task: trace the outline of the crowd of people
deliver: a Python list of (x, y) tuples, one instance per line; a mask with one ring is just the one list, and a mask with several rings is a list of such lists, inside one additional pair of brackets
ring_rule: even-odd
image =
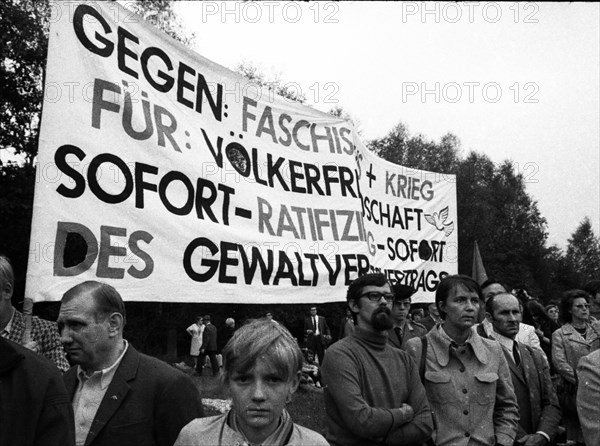
[[(186, 329), (191, 337), (190, 353), (200, 374), (208, 357), (212, 371), (232, 400), (231, 409), (221, 415), (204, 417), (200, 391), (190, 376), (170, 365), (137, 351), (122, 335), (126, 320), (125, 304), (117, 289), (105, 283), (86, 280), (63, 293), (57, 323), (33, 317), (30, 326), (31, 337), (22, 343), (27, 318), (12, 306), (14, 275), (9, 259), (0, 257), (0, 444), (24, 445), (93, 446), (148, 445), (339, 445), (536, 446), (556, 444), (564, 429), (564, 444), (600, 446), (600, 285), (600, 281), (590, 282), (584, 289), (565, 292), (559, 305), (544, 305), (521, 289), (513, 290), (493, 278), (481, 284), (463, 274), (442, 278), (427, 313), (411, 311), (413, 288), (400, 284), (391, 284), (383, 274), (369, 272), (350, 283), (346, 295), (347, 313), (340, 323), (339, 340), (334, 343), (326, 320), (314, 305), (304, 321), (304, 338), (299, 340), (271, 317), (252, 320), (237, 328), (230, 317), (220, 335), (207, 314)], [(294, 423), (285, 407), (306, 373), (323, 389), (326, 436)]]

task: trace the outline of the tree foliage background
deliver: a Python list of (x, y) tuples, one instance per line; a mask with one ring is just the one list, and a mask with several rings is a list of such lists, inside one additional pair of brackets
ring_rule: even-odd
[[(381, 157), (403, 166), (456, 175), (458, 211), (459, 269), (461, 273), (470, 274), (473, 242), (477, 240), (487, 273), (515, 287), (523, 287), (546, 300), (557, 299), (563, 290), (574, 287), (582, 287), (587, 280), (600, 278), (600, 241), (594, 232), (587, 216), (575, 229), (565, 252), (555, 246), (547, 246), (547, 225), (535, 201), (527, 192), (527, 181), (510, 160), (496, 164), (485, 154), (472, 151), (464, 155), (458, 136), (449, 133), (436, 142), (421, 134), (412, 135), (405, 123), (399, 122), (386, 136), (367, 142), (368, 147)], [(18, 156), (21, 162), (0, 164), (0, 252), (12, 259), (16, 274), (15, 302), (22, 301), (28, 255), (31, 250), (40, 258), (45, 255), (43, 247), (29, 245), (33, 197), (36, 175), (34, 163), (37, 150), (49, 25), (52, 12), (48, 1), (6, 0), (0, 3), (0, 152)], [(130, 306), (129, 325), (143, 348), (153, 353), (151, 346), (164, 338), (164, 329), (182, 331), (200, 311), (216, 313), (217, 324), (230, 315), (239, 319), (261, 316), (268, 310), (300, 336), (304, 306), (213, 306), (139, 304)], [(128, 2), (127, 7), (184, 44), (190, 45), (194, 37), (183, 28), (174, 11), (172, 1), (155, 0), (147, 2)], [(268, 77), (249, 62), (242, 62), (235, 68), (250, 80), (264, 86), (291, 100), (303, 103), (307, 99), (277, 77)], [(334, 328), (342, 315), (343, 304), (322, 305), (322, 314), (328, 316)], [(332, 115), (349, 119), (359, 130), (360, 122), (340, 106), (330, 110)], [(36, 312), (48, 311), (50, 319), (56, 316), (57, 306), (36, 304)], [(179, 333), (179, 343), (187, 342)]]

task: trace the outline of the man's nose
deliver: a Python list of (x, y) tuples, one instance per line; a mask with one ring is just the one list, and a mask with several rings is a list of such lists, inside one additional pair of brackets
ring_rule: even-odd
[(255, 383), (252, 394), (252, 400), (255, 401), (263, 401), (266, 399), (265, 392), (265, 385), (260, 380)]
[(59, 329), (60, 338), (60, 342), (63, 344), (67, 344), (71, 342), (72, 342), (71, 330), (66, 327), (63, 327)]

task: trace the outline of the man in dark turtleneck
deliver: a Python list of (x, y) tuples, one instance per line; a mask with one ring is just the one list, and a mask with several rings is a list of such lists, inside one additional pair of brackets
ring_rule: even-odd
[(355, 333), (334, 344), (328, 351), (322, 367), (322, 375), (325, 386), (324, 392), (328, 430), (327, 439), (331, 445), (380, 445), (384, 444), (421, 445), (430, 437), (432, 430), (432, 420), (424, 389), (421, 383), (417, 366), (404, 351), (394, 348), (387, 343), (388, 330), (392, 328), (391, 309), (394, 298), (390, 285), (382, 273), (363, 275), (350, 284), (347, 294), (347, 301), (356, 323)]

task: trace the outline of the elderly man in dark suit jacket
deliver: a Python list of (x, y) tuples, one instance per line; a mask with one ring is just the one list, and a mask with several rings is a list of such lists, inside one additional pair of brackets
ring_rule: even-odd
[(135, 444), (147, 446), (172, 446), (183, 426), (203, 414), (199, 392), (188, 376), (161, 361), (138, 352), (122, 338), (125, 321), (125, 307), (120, 295), (111, 285), (88, 280), (72, 288), (63, 295), (58, 321), (62, 344), (75, 365), (63, 377), (72, 400), (75, 417), (76, 445), (93, 446), (127, 446)]
[(310, 309), (310, 316), (304, 319), (304, 332), (305, 334), (307, 347), (313, 351), (313, 352), (318, 358), (319, 365), (323, 364), (325, 349), (331, 340), (331, 333), (325, 318), (318, 315), (316, 306), (312, 306)]
[(486, 303), (486, 316), (492, 325), (495, 332), (491, 335), (501, 344), (511, 372), (511, 377), (519, 407), (520, 420), (515, 445), (540, 446), (550, 443), (556, 435), (561, 416), (561, 411), (555, 390), (552, 384), (548, 364), (541, 352), (526, 345), (518, 345), (515, 338), (519, 330), (521, 315), (518, 299), (510, 293), (502, 293), (491, 297)]

